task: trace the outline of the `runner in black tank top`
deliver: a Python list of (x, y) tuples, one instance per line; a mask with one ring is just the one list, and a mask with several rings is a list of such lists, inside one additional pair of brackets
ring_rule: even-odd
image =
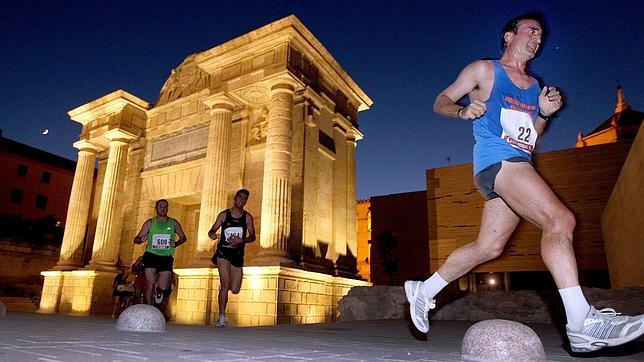
[(216, 258), (223, 258), (229, 261), (234, 267), (243, 267), (243, 259), (245, 242), (237, 245), (232, 245), (226, 240), (234, 235), (245, 241), (247, 227), (246, 222), (246, 218), (247, 212), (244, 210), (239, 218), (235, 218), (229, 209), (225, 211), (225, 219), (221, 227), (222, 231), (219, 240), (216, 252), (212, 259), (213, 264), (217, 265)]
[[(225, 312), (228, 299), (228, 290), (235, 294), (239, 293), (243, 276), (244, 250), (245, 244), (255, 241), (254, 223), (252, 215), (244, 210), (249, 194), (248, 190), (240, 189), (235, 195), (233, 208), (221, 211), (207, 235), (212, 239), (218, 241), (216, 251), (211, 260), (217, 266), (220, 280), (220, 287), (218, 296), (219, 316), (215, 325), (223, 328), (226, 324)], [(221, 227), (221, 234), (218, 238), (216, 233)]]

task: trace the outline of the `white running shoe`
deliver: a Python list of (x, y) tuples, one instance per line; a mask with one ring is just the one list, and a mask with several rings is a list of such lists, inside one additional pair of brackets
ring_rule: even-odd
[(156, 288), (155, 297), (155, 303), (157, 304), (161, 304), (164, 296), (163, 291), (158, 288)]
[(567, 335), (570, 341), (572, 351), (582, 353), (595, 351), (605, 347), (615, 346), (623, 344), (638, 338), (644, 334), (644, 314), (636, 316), (622, 316), (613, 309), (609, 308), (602, 309), (598, 311), (592, 305), (585, 319), (582, 329), (578, 331), (574, 331), (568, 326), (566, 326)]
[(225, 327), (226, 323), (226, 319), (225, 315), (221, 314), (220, 314), (218, 318), (216, 323), (216, 327)]
[(404, 285), (405, 292), (410, 305), (410, 314), (412, 321), (417, 329), (426, 334), (429, 330), (428, 311), (435, 308), (435, 299), (429, 299), (422, 294), (422, 281), (406, 281)]

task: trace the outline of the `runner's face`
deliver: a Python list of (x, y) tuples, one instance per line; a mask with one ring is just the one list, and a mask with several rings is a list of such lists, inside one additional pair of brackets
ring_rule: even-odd
[(162, 217), (167, 216), (168, 206), (169, 206), (168, 203), (161, 201), (163, 202), (159, 202), (156, 208), (157, 214), (157, 215)]
[(511, 33), (511, 41), (508, 45), (521, 53), (525, 53), (529, 58), (533, 58), (539, 49), (542, 38), (542, 29), (540, 25), (536, 20), (528, 19), (524, 19), (519, 22), (516, 33)]
[(245, 206), (248, 197), (245, 194), (241, 193), (236, 196), (234, 201), (237, 208), (241, 209)]

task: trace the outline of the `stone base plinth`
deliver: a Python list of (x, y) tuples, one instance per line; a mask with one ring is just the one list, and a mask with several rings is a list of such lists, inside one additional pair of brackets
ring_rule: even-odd
[[(281, 266), (244, 266), (241, 290), (237, 295), (230, 293), (226, 312), (228, 326), (252, 326), (286, 324), (322, 323), (336, 320), (338, 315), (337, 305), (339, 300), (354, 286), (366, 286), (371, 284), (364, 281), (339, 277)], [(187, 324), (214, 324), (219, 313), (218, 306), (219, 274), (217, 268), (191, 268), (187, 269), (174, 269), (179, 277), (175, 322)]]
[(71, 271), (43, 271), (44, 282), (39, 312), (51, 314), (55, 313), (76, 315), (107, 314), (111, 313), (112, 307), (112, 284), (116, 273), (82, 269)]

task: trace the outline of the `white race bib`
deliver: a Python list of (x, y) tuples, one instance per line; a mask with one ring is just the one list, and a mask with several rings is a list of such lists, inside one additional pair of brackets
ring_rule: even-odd
[(153, 234), (152, 239), (152, 248), (155, 249), (168, 249), (171, 247), (170, 244), (170, 239), (171, 235), (169, 234)]
[(529, 153), (533, 153), (538, 135), (534, 127), (531, 116), (527, 113), (511, 109), (501, 108), (500, 120), (503, 131), (501, 136), (503, 140), (509, 143), (512, 147), (517, 148)]
[(229, 238), (233, 236), (236, 236), (243, 239), (243, 228), (241, 227), (229, 227), (224, 230), (224, 236), (227, 243), (230, 243)]
[(224, 231), (224, 237), (226, 238), (226, 242), (228, 242), (228, 239), (232, 236), (237, 236), (242, 239), (244, 238), (244, 230), (245, 229), (240, 226), (235, 226), (227, 228)]

